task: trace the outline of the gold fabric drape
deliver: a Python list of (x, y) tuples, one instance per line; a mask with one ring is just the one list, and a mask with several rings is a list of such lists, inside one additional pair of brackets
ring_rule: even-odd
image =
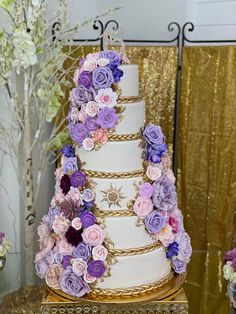
[[(222, 277), (222, 262), (225, 251), (230, 249), (235, 226), (236, 190), (236, 156), (235, 152), (236, 140), (236, 47), (185, 47), (183, 53), (183, 64), (180, 117), (179, 154), (179, 166), (180, 170), (179, 179), (180, 208), (184, 211), (185, 225), (191, 237), (193, 247), (195, 251), (188, 270), (188, 277), (187, 292), (191, 302), (192, 314), (199, 313), (210, 313), (219, 314), (228, 313), (228, 301), (225, 295), (226, 291), (226, 282)], [(206, 250), (207, 254), (198, 252), (197, 250)]]

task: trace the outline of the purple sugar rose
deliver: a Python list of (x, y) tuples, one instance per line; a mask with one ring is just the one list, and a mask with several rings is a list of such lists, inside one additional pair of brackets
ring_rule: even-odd
[(63, 148), (61, 150), (62, 154), (66, 157), (75, 157), (75, 148), (72, 146), (68, 144), (67, 145), (63, 145)]
[(81, 222), (84, 228), (86, 228), (93, 225), (96, 221), (96, 217), (89, 211), (85, 210), (85, 212), (84, 210), (80, 216)]
[(139, 193), (142, 197), (151, 198), (153, 194), (154, 190), (153, 186), (149, 183), (147, 182), (145, 183), (144, 183), (140, 186), (139, 191)]
[(179, 243), (178, 244), (179, 251), (178, 252), (178, 259), (186, 263), (187, 263), (191, 260), (190, 259), (192, 252), (191, 241), (189, 236), (185, 231), (177, 234), (175, 238), (175, 242)]
[(66, 270), (63, 273), (61, 277), (61, 287), (62, 291), (70, 295), (78, 297), (81, 297), (90, 291), (89, 285), (81, 278), (83, 277), (78, 277), (73, 271), (71, 266), (68, 266)]
[(153, 146), (147, 145), (146, 156), (147, 160), (152, 162), (155, 163), (159, 163), (161, 162), (161, 158), (164, 152), (165, 153), (167, 150), (167, 146), (165, 143), (160, 145), (155, 146), (155, 149)]
[(146, 228), (149, 233), (155, 234), (160, 232), (166, 224), (165, 218), (156, 210), (153, 210), (145, 219), (144, 221)]
[(91, 253), (91, 246), (89, 244), (82, 242), (80, 242), (77, 247), (76, 246), (73, 250), (73, 256), (76, 258), (81, 258), (86, 261), (90, 257)]
[(177, 256), (178, 254), (179, 249), (178, 248), (178, 243), (176, 242), (174, 242), (170, 244), (169, 245), (167, 249), (166, 257), (169, 259), (170, 259), (174, 256)]
[(80, 146), (81, 146), (84, 139), (88, 137), (90, 137), (89, 134), (88, 130), (84, 124), (83, 123), (79, 123), (75, 124), (71, 123), (68, 126), (69, 132), (72, 139), (75, 142)]
[(85, 173), (81, 171), (77, 171), (73, 173), (70, 177), (71, 186), (76, 187), (74, 188), (82, 187), (86, 184), (87, 180)]
[(177, 195), (175, 185), (166, 178), (168, 177), (163, 176), (153, 183), (154, 192), (152, 197), (153, 203), (156, 208), (160, 210), (167, 211), (172, 211), (176, 208), (177, 204)]
[(144, 135), (146, 142), (154, 148), (158, 148), (161, 145), (165, 144), (165, 137), (162, 132), (161, 127), (150, 123), (151, 124), (148, 124), (144, 131)]
[(233, 261), (234, 258), (236, 258), (236, 248), (233, 249), (227, 252), (224, 258), (224, 262), (226, 263), (228, 261)]
[(86, 120), (85, 124), (88, 130), (91, 131), (96, 131), (99, 127), (97, 123), (97, 119), (94, 117), (87, 117)]
[(71, 184), (70, 181), (70, 177), (66, 174), (64, 174), (61, 179), (60, 183), (60, 187), (65, 195), (66, 194), (69, 192)]
[(66, 174), (71, 171), (76, 171), (78, 170), (77, 161), (77, 157), (64, 157), (63, 162), (63, 173)]
[(106, 269), (104, 262), (99, 260), (95, 260), (91, 261), (88, 265), (88, 274), (93, 277), (98, 278), (103, 277), (101, 276), (105, 273)]
[(81, 85), (79, 87), (73, 88), (70, 94), (70, 99), (72, 103), (72, 104), (76, 104), (80, 109), (81, 104), (83, 104), (93, 100), (94, 98), (94, 93), (95, 93), (93, 89), (91, 88), (86, 88), (85, 86)]
[(106, 88), (111, 87), (112, 83), (114, 83), (114, 80), (112, 72), (109, 67), (98, 67), (94, 69), (92, 73), (93, 86), (97, 89)]
[(78, 246), (79, 243), (82, 242), (82, 232), (81, 230), (77, 230), (71, 226), (70, 226), (67, 231), (65, 235), (65, 237), (68, 242), (69, 243), (74, 246)]
[(186, 272), (186, 263), (176, 258), (175, 257), (172, 261), (172, 265), (174, 269), (175, 272), (179, 274), (182, 274)]
[(49, 267), (48, 263), (44, 260), (46, 259), (42, 259), (35, 263), (36, 274), (42, 279), (44, 279), (47, 271)]
[(114, 81), (115, 83), (119, 82), (121, 78), (123, 75), (123, 71), (117, 67), (115, 67), (113, 71), (112, 70)]
[(100, 57), (103, 58), (109, 59), (111, 63), (115, 64), (116, 66), (120, 65), (121, 61), (121, 58), (119, 54), (114, 50), (104, 50), (106, 51), (101, 51), (100, 53)]
[(90, 73), (91, 72), (86, 71), (82, 71), (80, 75), (79, 80), (80, 85), (81, 85), (88, 89), (92, 86), (92, 77)]
[(68, 255), (64, 255), (62, 260), (62, 264), (65, 269), (71, 264), (71, 262), (72, 256)]
[(101, 126), (101, 128), (107, 129), (108, 128), (114, 128), (115, 125), (118, 120), (118, 116), (114, 108), (104, 107), (103, 109), (98, 112), (97, 124)]

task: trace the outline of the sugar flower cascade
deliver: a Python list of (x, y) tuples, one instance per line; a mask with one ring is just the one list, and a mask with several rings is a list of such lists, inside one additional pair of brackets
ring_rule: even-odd
[(153, 238), (161, 242), (166, 249), (166, 257), (170, 260), (172, 267), (176, 273), (181, 274), (185, 272), (187, 263), (190, 261), (192, 250), (189, 235), (184, 231), (182, 212), (178, 209), (177, 200), (177, 195), (175, 185), (175, 177), (170, 167), (171, 163), (167, 151), (167, 146), (165, 142), (165, 138), (160, 127), (153, 124), (148, 124), (143, 133), (144, 141), (144, 148), (146, 163), (146, 172), (147, 182), (142, 183), (139, 187), (138, 197), (134, 202), (134, 211), (144, 224), (147, 231)]

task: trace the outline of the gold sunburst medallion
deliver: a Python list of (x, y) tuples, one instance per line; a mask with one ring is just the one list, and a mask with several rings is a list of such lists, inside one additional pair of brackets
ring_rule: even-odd
[(105, 202), (108, 204), (109, 208), (113, 205), (116, 206), (121, 207), (121, 206), (120, 202), (124, 199), (126, 198), (121, 191), (122, 187), (113, 187), (111, 183), (110, 186), (106, 191), (101, 191), (103, 196), (103, 198), (101, 201), (101, 202)]

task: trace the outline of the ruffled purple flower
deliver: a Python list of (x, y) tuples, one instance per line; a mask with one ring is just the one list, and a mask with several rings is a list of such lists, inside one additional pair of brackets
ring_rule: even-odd
[(81, 230), (77, 230), (71, 226), (70, 226), (67, 231), (65, 235), (65, 237), (68, 242), (69, 243), (74, 246), (78, 246), (79, 243), (82, 242), (82, 232)]
[(185, 232), (181, 232), (177, 234), (175, 238), (175, 242), (179, 243), (178, 244), (179, 251), (178, 254), (178, 259), (186, 263), (187, 263), (191, 260), (190, 259), (192, 252), (191, 241), (189, 235)]
[(234, 261), (232, 260), (236, 258), (236, 248), (233, 249), (227, 252), (224, 258), (224, 262), (226, 263), (228, 261)]
[(92, 73), (93, 86), (97, 89), (106, 88), (111, 87), (111, 86), (114, 82), (114, 80), (112, 72), (109, 67), (98, 67), (94, 69)]
[(64, 174), (61, 179), (60, 183), (60, 187), (65, 195), (66, 194), (69, 192), (71, 184), (70, 181), (70, 177), (66, 174)]
[(144, 183), (140, 186), (139, 191), (139, 193), (142, 197), (151, 198), (153, 194), (154, 190), (153, 186), (149, 183), (147, 182), (145, 183)]
[(62, 150), (61, 148), (61, 153), (66, 157), (75, 157), (75, 148), (72, 146), (68, 144), (65, 145), (64, 144)]
[(74, 188), (82, 187), (86, 184), (87, 180), (85, 173), (81, 171), (77, 171), (75, 172), (71, 175), (70, 180), (71, 186), (76, 187)]
[(80, 242), (73, 250), (73, 256), (76, 258), (80, 258), (86, 261), (88, 260), (88, 259), (91, 255), (91, 246), (89, 244), (82, 242)]
[(114, 81), (115, 83), (119, 82), (121, 78), (123, 75), (123, 71), (117, 67), (115, 67), (113, 71), (112, 70)]
[(76, 104), (79, 109), (81, 105), (82, 104), (83, 104), (93, 100), (94, 98), (95, 91), (91, 88), (86, 88), (85, 86), (81, 85), (79, 87), (73, 88), (70, 94), (70, 99), (73, 105), (75, 105)]
[(144, 136), (147, 143), (154, 148), (158, 149), (160, 145), (166, 144), (165, 143), (165, 137), (162, 132), (161, 127), (150, 123), (145, 129), (144, 132)]
[(156, 208), (160, 210), (167, 211), (172, 211), (176, 208), (177, 204), (177, 195), (175, 185), (166, 178), (168, 177), (163, 176), (153, 183), (154, 192), (152, 197), (153, 203)]
[(154, 234), (158, 233), (162, 230), (166, 223), (165, 219), (157, 210), (153, 210), (145, 219), (144, 221), (146, 228), (148, 232)]
[(175, 272), (179, 274), (182, 274), (186, 272), (186, 263), (176, 258), (175, 257), (172, 261), (172, 265)]
[(103, 277), (101, 276), (105, 273), (106, 269), (104, 262), (99, 260), (95, 260), (91, 261), (88, 265), (88, 270), (87, 270), (89, 275), (93, 277), (98, 278)]
[(96, 131), (99, 127), (98, 123), (97, 125), (97, 121), (96, 117), (87, 117), (86, 120), (85, 124), (88, 130), (91, 131)]
[(61, 287), (62, 291), (70, 295), (76, 296), (77, 297), (81, 297), (90, 291), (89, 285), (84, 281), (82, 277), (78, 277), (73, 271), (71, 266), (68, 266), (66, 270), (63, 273), (61, 277)]
[(80, 216), (81, 222), (84, 228), (86, 228), (92, 225), (96, 222), (96, 217), (91, 212), (86, 210), (87, 211), (83, 211)]
[(72, 139), (75, 142), (80, 146), (81, 146), (84, 139), (90, 137), (89, 134), (87, 127), (82, 123), (79, 123), (75, 124), (71, 123), (68, 126), (69, 132)]
[(80, 74), (79, 81), (80, 85), (81, 85), (88, 89), (92, 86), (92, 77), (90, 73), (91, 72), (86, 71), (82, 71)]
[(179, 251), (178, 244), (177, 242), (174, 242), (172, 243), (168, 246), (166, 256), (168, 259), (172, 259), (172, 257), (177, 256)]
[(161, 158), (164, 153), (166, 153), (167, 149), (167, 145), (164, 143), (165, 144), (157, 145), (154, 147), (150, 145), (147, 145), (146, 153), (146, 157), (148, 161), (155, 163), (159, 163), (161, 162)]
[(64, 255), (62, 259), (62, 264), (65, 269), (70, 265), (71, 265), (71, 262), (72, 256), (68, 255)]
[(79, 210), (80, 212), (80, 202), (78, 202), (79, 204), (78, 204), (75, 202), (70, 198), (65, 198), (60, 204), (60, 208), (62, 213), (63, 213), (66, 218), (71, 220), (78, 216)]
[(63, 173), (66, 174), (69, 172), (73, 171), (73, 172), (78, 170), (77, 161), (77, 157), (64, 157), (63, 160)]
[(119, 54), (114, 50), (105, 50), (100, 52), (100, 56), (101, 58), (105, 58), (110, 60), (110, 63), (112, 63), (116, 65), (117, 66), (119, 66), (121, 63), (121, 58)]
[(36, 274), (42, 279), (44, 279), (47, 271), (49, 267), (48, 263), (44, 260), (46, 259), (42, 259), (35, 263)]
[(101, 126), (101, 128), (107, 129), (108, 128), (114, 128), (115, 125), (118, 120), (118, 116), (114, 108), (104, 107), (103, 109), (98, 112), (97, 124)]

